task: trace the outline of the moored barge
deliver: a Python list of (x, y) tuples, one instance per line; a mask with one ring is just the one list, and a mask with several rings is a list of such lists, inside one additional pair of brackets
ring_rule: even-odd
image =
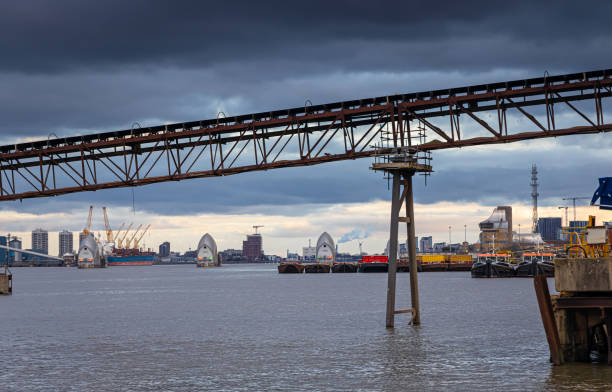
[(332, 265), (331, 272), (334, 273), (353, 273), (357, 272), (358, 268), (357, 264), (356, 263), (348, 262), (337, 262)]
[(515, 267), (517, 277), (532, 277), (536, 274), (543, 274), (549, 277), (554, 277), (554, 264), (553, 262), (555, 254), (551, 253), (534, 253), (524, 253), (522, 256), (522, 262)]
[(287, 274), (302, 273), (304, 272), (304, 265), (298, 262), (293, 262), (289, 261), (287, 262), (283, 262), (279, 264), (277, 268), (279, 273)]
[(509, 254), (493, 254), (479, 254), (476, 261), (473, 264), (471, 270), (471, 276), (474, 278), (487, 278), (510, 277), (516, 276), (514, 269), (509, 262), (510, 256)]
[(366, 273), (373, 272), (388, 272), (388, 257), (383, 255), (379, 255), (377, 256), (363, 256), (358, 268), (360, 272)]
[(304, 265), (304, 272), (307, 273), (329, 273), (331, 269), (331, 264), (327, 263), (309, 263)]

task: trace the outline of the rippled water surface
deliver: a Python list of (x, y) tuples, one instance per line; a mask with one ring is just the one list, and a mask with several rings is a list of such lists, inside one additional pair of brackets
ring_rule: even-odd
[[(468, 273), (423, 273), (419, 275), (423, 324), (417, 328), (407, 325), (409, 315), (397, 315), (395, 331), (384, 329), (386, 274), (365, 274), (279, 275), (273, 265), (243, 265), (206, 269), (189, 266), (116, 267), (100, 270), (78, 270), (74, 268), (14, 268), (14, 295), (0, 298), (0, 352), (2, 360), (0, 391), (129, 391), (260, 390), (466, 390), (612, 390), (612, 369), (602, 365), (570, 365), (555, 368), (548, 363), (548, 352), (531, 279), (471, 279)], [(398, 308), (409, 308), (408, 273), (398, 275)]]

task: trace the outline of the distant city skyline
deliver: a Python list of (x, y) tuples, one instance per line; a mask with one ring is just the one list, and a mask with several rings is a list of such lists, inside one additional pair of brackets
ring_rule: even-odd
[[(274, 215), (263, 217), (256, 214), (241, 214), (237, 215), (223, 214), (198, 215), (193, 217), (157, 216), (144, 212), (135, 214), (134, 221), (152, 223), (152, 230), (143, 237), (146, 247), (156, 251), (164, 241), (171, 242), (173, 251), (183, 253), (190, 249), (194, 251), (200, 238), (206, 231), (215, 236), (219, 249), (241, 249), (247, 234), (252, 234), (252, 222), (257, 221), (266, 225), (261, 231), (266, 254), (285, 255), (287, 248), (293, 253), (301, 254), (303, 247), (308, 245), (308, 240), (315, 241), (323, 231), (328, 231), (335, 240), (356, 228), (371, 227), (371, 234), (363, 242), (363, 251), (370, 253), (379, 253), (384, 250), (388, 239), (388, 201), (338, 206), (338, 213), (324, 217), (317, 214), (319, 210), (302, 217)], [(476, 242), (479, 234), (478, 223), (489, 216), (495, 206), (484, 206), (469, 204), (438, 203), (427, 205), (415, 205), (417, 237), (432, 236), (434, 242), (448, 242), (448, 225), (452, 227), (453, 238), (463, 241), (464, 232), (463, 225), (467, 223), (467, 238), (470, 243)], [(49, 254), (58, 254), (58, 233), (65, 229), (70, 230), (71, 225), (59, 223), (56, 214), (42, 215), (19, 222), (20, 227), (33, 221), (33, 227), (50, 228), (60, 226), (60, 230), (48, 230), (49, 242)], [(531, 227), (531, 204), (513, 205), (514, 230), (518, 232), (520, 223), (523, 233)], [(585, 220), (589, 214), (597, 216), (597, 222), (612, 221), (612, 212), (599, 210), (595, 207), (580, 206), (576, 208), (578, 217)], [(87, 218), (85, 214), (65, 215), (64, 219), (79, 229), (71, 230), (76, 240)], [(3, 235), (10, 233), (22, 239), (24, 249), (31, 248), (31, 231), (7, 230)], [(357, 240), (339, 244), (339, 251), (357, 254), (359, 249)], [(555, 207), (540, 207), (540, 217), (561, 217), (562, 213)], [(92, 229), (95, 235), (105, 236), (103, 222), (93, 222)], [(128, 207), (114, 209), (119, 216), (130, 216)], [(10, 229), (10, 224), (0, 216), (0, 224)], [(115, 231), (118, 225), (111, 217), (111, 224)], [(404, 239), (406, 231), (400, 231), (400, 240)], [(172, 225), (163, 224), (170, 221), (174, 221)], [(367, 208), (367, 213), (360, 212)]]

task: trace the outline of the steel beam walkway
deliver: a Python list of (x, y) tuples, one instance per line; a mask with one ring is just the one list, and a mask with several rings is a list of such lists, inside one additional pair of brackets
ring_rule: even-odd
[(409, 146), (421, 151), (428, 151), (469, 146), (505, 143), (532, 139), (612, 131), (612, 123), (604, 121), (604, 104), (612, 95), (612, 69), (603, 70), (405, 94), (355, 100), (229, 117), (221, 116), (215, 119), (171, 124), (118, 131), (0, 146), (0, 201), (60, 195), (69, 193), (224, 175), (353, 159), (391, 153), (398, 148)]

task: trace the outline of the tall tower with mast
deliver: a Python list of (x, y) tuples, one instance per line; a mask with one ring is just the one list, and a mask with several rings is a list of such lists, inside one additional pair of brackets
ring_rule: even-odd
[(532, 189), (531, 195), (533, 204), (532, 219), (532, 232), (537, 234), (538, 228), (538, 219), (537, 204), (537, 200), (539, 195), (538, 190), (537, 173), (537, 167), (533, 163), (531, 171), (531, 181), (530, 185)]

